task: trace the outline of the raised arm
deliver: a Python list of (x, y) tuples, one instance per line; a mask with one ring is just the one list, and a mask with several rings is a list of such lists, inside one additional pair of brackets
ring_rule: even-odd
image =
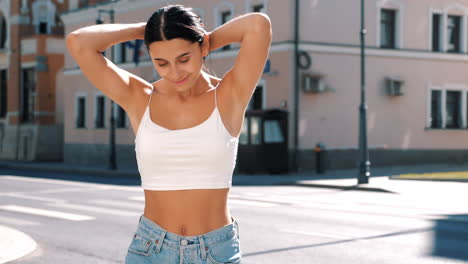
[(232, 68), (225, 75), (232, 84), (236, 97), (236, 99), (246, 107), (256, 87), (257, 82), (261, 77), (269, 52), (272, 37), (271, 24), (269, 17), (261, 13), (249, 13), (238, 17), (217, 28), (209, 34), (210, 44), (210, 49), (213, 50), (229, 44), (233, 42), (240, 42), (241, 46), (238, 55)]
[(67, 47), (70, 53), (77, 63), (84, 74), (94, 86), (125, 109), (128, 110), (129, 104), (136, 89), (143, 89), (144, 86), (151, 87), (150, 83), (135, 75), (118, 67), (112, 62), (100, 53), (115, 44), (135, 39), (143, 39), (146, 22), (142, 23), (126, 24), (104, 24), (87, 26), (76, 30), (67, 35), (66, 40)]

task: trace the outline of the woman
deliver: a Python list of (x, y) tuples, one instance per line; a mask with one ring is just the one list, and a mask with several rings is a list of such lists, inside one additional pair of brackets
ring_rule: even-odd
[[(179, 5), (171, 5), (158, 9), (145, 23), (93, 25), (79, 29), (67, 35), (66, 42), (70, 52), (90, 82), (123, 108), (127, 113), (136, 136), (135, 150), (145, 196), (145, 209), (129, 247), (125, 263), (240, 263), (241, 255), (238, 223), (230, 214), (227, 201), (237, 154), (238, 141), (246, 109), (257, 83), (262, 74), (271, 41), (271, 24), (268, 16), (258, 13), (250, 13), (236, 18), (210, 32), (206, 32), (199, 17), (189, 8)], [(112, 45), (134, 39), (143, 39), (152, 62), (161, 79), (152, 84), (118, 67), (100, 54)], [(220, 48), (233, 42), (240, 42), (241, 46), (233, 67), (220, 79), (208, 74), (202, 69), (204, 59), (210, 51)]]

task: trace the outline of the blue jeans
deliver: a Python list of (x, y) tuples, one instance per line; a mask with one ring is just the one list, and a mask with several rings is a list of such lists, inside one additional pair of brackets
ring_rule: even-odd
[(134, 234), (127, 253), (125, 261), (126, 264), (162, 263), (167, 264), (226, 264), (237, 264), (241, 263), (241, 254), (239, 235), (239, 227), (236, 219), (232, 218), (232, 223), (228, 225), (221, 227), (204, 234), (193, 236), (181, 236), (177, 234), (169, 232), (161, 227), (156, 223), (141, 214), (137, 230)]

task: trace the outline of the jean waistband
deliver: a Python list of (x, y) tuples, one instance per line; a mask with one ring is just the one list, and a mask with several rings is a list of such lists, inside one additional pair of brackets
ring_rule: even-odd
[[(203, 234), (191, 236), (182, 236), (168, 231), (163, 228), (156, 223), (146, 217), (142, 214), (139, 221), (138, 230), (139, 230), (155, 240), (161, 239), (164, 241), (160, 241), (170, 246), (176, 248), (185, 243), (185, 246), (196, 245), (200, 244), (201, 239), (203, 239), (203, 243), (207, 246), (223, 241), (231, 239), (236, 235), (239, 239), (239, 228), (237, 220), (231, 216), (232, 223), (228, 225), (221, 227)], [(186, 240), (186, 243), (181, 241)]]

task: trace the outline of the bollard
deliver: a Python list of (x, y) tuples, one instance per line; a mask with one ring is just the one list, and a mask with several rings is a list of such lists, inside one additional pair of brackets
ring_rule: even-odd
[(317, 143), (314, 149), (315, 154), (316, 158), (316, 172), (317, 174), (321, 174), (325, 173), (325, 146), (323, 143), (319, 142), (320, 143)]

